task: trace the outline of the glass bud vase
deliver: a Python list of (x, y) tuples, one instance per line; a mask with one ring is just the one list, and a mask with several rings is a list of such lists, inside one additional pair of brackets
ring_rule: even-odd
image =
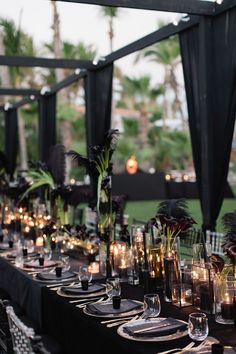
[(173, 286), (180, 284), (180, 243), (178, 237), (162, 237), (162, 254), (163, 258), (164, 288), (164, 298), (166, 302), (172, 302), (172, 290)]

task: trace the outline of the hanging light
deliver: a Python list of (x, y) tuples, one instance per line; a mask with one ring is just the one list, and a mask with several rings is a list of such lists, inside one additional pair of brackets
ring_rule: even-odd
[(128, 160), (126, 164), (126, 171), (130, 174), (135, 174), (137, 172), (138, 168), (138, 163), (135, 156), (133, 154)]

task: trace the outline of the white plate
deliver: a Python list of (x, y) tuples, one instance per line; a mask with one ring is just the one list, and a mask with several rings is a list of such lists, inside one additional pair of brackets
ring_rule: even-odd
[(86, 294), (87, 293), (83, 294), (77, 294), (79, 295), (73, 294), (74, 295), (70, 294), (66, 294), (60, 290), (62, 289), (60, 288), (57, 290), (57, 294), (63, 297), (76, 298), (89, 298), (93, 297), (102, 296), (106, 294), (106, 291), (105, 284), (101, 284), (104, 285), (104, 289), (100, 289), (102, 290), (94, 293)]
[(118, 314), (104, 314), (100, 315), (98, 314), (94, 314), (88, 311), (86, 307), (83, 308), (83, 312), (88, 315), (91, 316), (101, 318), (120, 318), (130, 316), (132, 316), (143, 312), (143, 306), (143, 302), (142, 302), (135, 300), (131, 300), (142, 306), (140, 308), (125, 312)]
[[(156, 336), (150, 337), (152, 336), (146, 336), (138, 337), (132, 336), (125, 332), (123, 328), (128, 325), (126, 323), (118, 327), (117, 332), (121, 337), (131, 340), (145, 342), (155, 342), (168, 341), (184, 337), (184, 336), (188, 335), (188, 330), (182, 331), (178, 331), (175, 333), (169, 335), (161, 336)], [(129, 324), (129, 326), (145, 323), (146, 319), (139, 319), (141, 320), (137, 320), (132, 323), (131, 321)], [(148, 321), (150, 321), (158, 323), (161, 321), (167, 319), (165, 318), (158, 317), (158, 318), (149, 319)], [(186, 323), (187, 326), (187, 322), (181, 320), (181, 322)]]

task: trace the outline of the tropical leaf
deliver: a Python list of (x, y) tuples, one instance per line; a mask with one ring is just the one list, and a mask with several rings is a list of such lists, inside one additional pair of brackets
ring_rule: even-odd
[(29, 171), (28, 176), (32, 178), (33, 180), (32, 184), (30, 186), (22, 196), (20, 200), (22, 200), (32, 191), (38, 188), (46, 185), (53, 189), (55, 188), (55, 184), (54, 183), (53, 178), (50, 173), (48, 173), (42, 170), (38, 170), (40, 171)]

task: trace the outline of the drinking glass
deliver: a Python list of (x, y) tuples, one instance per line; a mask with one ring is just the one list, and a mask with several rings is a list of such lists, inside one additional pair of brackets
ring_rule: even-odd
[(80, 281), (85, 281), (86, 279), (89, 283), (92, 279), (92, 274), (89, 270), (89, 266), (85, 265), (86, 266), (80, 266), (79, 270), (78, 275)]
[(196, 341), (201, 341), (205, 340), (208, 335), (209, 330), (208, 323), (208, 319), (205, 313), (192, 313), (189, 315), (189, 319), (188, 323), (189, 323), (188, 329), (188, 333), (191, 339), (195, 340)]
[(106, 283), (106, 293), (110, 301), (111, 299), (112, 301), (113, 296), (119, 296), (121, 294), (121, 290), (120, 279), (116, 277), (111, 277), (113, 278), (107, 278)]
[(144, 297), (144, 313), (143, 318), (147, 319), (148, 318), (154, 318), (159, 316), (161, 309), (160, 299), (158, 294), (153, 293), (151, 294), (145, 294)]
[(63, 268), (63, 272), (65, 272), (69, 270), (70, 268), (69, 260), (69, 256), (62, 255), (64, 256), (60, 256), (59, 259)]

